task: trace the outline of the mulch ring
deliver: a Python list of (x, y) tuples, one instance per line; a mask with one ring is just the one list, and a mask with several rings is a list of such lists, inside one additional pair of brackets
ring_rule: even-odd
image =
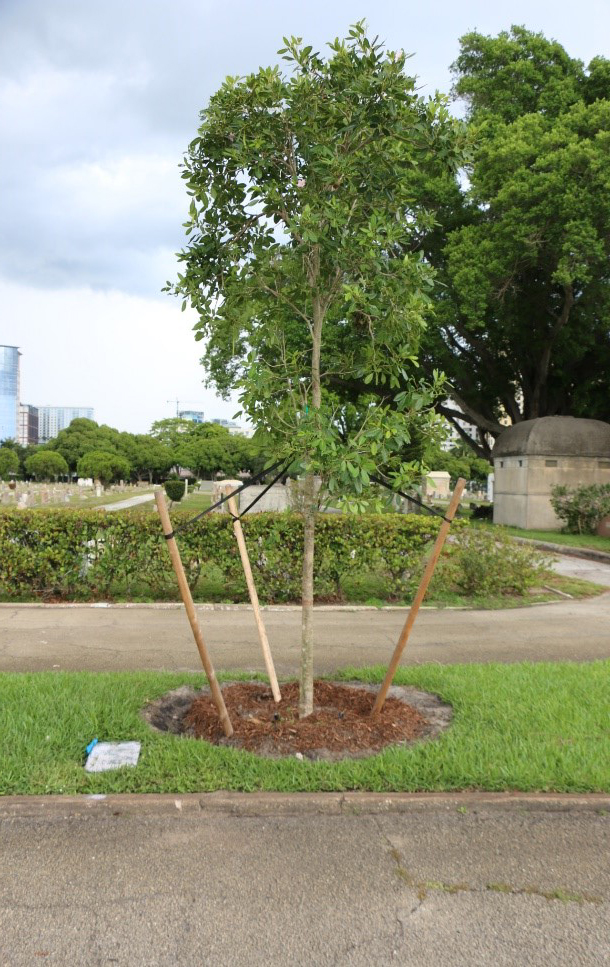
[(282, 701), (276, 705), (269, 687), (261, 682), (228, 683), (223, 686), (222, 692), (234, 729), (233, 737), (226, 738), (220, 725), (216, 708), (207, 689), (197, 693), (187, 686), (177, 689), (148, 706), (142, 713), (153, 728), (203, 739), (214, 744), (244, 749), (259, 755), (276, 758), (295, 755), (299, 758), (334, 760), (369, 756), (390, 745), (408, 744), (435, 736), (451, 722), (451, 709), (436, 696), (411, 688), (393, 686), (380, 714), (370, 715), (379, 686), (316, 681), (314, 685), (314, 713), (303, 719), (298, 718), (299, 684), (292, 682), (281, 685)]

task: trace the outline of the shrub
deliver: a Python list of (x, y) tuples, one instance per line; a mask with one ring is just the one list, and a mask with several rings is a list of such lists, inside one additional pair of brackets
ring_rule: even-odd
[(552, 491), (551, 504), (557, 516), (566, 523), (566, 530), (571, 533), (594, 533), (601, 519), (610, 514), (610, 484), (598, 484), (579, 487), (571, 490), (563, 486), (555, 486)]
[[(542, 573), (548, 566), (548, 559), (533, 547), (517, 543), (499, 529), (471, 527), (458, 533), (445, 545), (444, 552), (437, 565), (429, 592), (434, 595), (450, 592), (468, 595), (501, 595), (522, 594), (536, 583)], [(419, 579), (422, 564), (414, 577)]]
[(178, 479), (169, 479), (164, 482), (164, 488), (169, 499), (173, 502), (179, 502), (184, 495), (185, 486), (183, 481)]
[(483, 504), (481, 505), (471, 504), (471, 518), (477, 520), (493, 520), (493, 504)]
[(340, 576), (339, 582), (342, 593), (347, 600), (353, 602), (364, 602), (370, 599), (386, 599), (389, 595), (388, 579), (382, 572), (365, 570), (348, 572)]
[[(62, 599), (94, 600), (135, 595), (165, 600), (177, 597), (176, 582), (157, 516), (131, 512), (112, 514), (91, 510), (28, 509), (0, 511), (0, 593), (6, 598), (55, 596)], [(384, 574), (388, 597), (403, 598), (422, 551), (438, 532), (439, 519), (420, 515), (322, 515), (318, 524), (315, 553), (315, 594), (317, 600), (342, 600), (346, 580), (360, 574)], [(242, 523), (260, 601), (264, 603), (299, 601), (303, 546), (302, 518), (295, 513), (263, 513), (245, 517)], [(229, 514), (209, 514), (178, 534), (177, 540), (190, 586), (196, 589), (199, 597), (210, 583), (221, 599), (247, 600), (247, 589)], [(190, 512), (178, 510), (171, 515), (175, 526), (190, 519)], [(467, 525), (455, 520), (451, 531), (456, 533)]]
[(216, 564), (210, 563), (202, 567), (201, 573), (196, 587), (198, 596), (203, 600), (210, 602), (221, 601), (230, 597), (230, 592), (226, 584), (223, 572)]

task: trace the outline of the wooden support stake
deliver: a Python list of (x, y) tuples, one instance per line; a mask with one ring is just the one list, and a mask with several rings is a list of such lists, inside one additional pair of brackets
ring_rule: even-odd
[[(250, 562), (241, 524), (238, 518), (238, 511), (235, 498), (231, 497), (227, 502), (229, 511), (233, 516), (233, 527), (238, 546), (257, 627), (259, 639), (274, 699), (277, 704), (281, 701), (281, 696), (270, 648), (259, 605), (258, 597), (252, 574)], [(230, 493), (232, 488), (228, 487), (225, 493)]]
[[(204, 640), (197, 618), (191, 594), (186, 577), (175, 538), (170, 537), (166, 541), (182, 597), (193, 634), (211, 690), (212, 697), (217, 709), (225, 735), (229, 738), (233, 733), (233, 729), (230, 719)], [(171, 523), (163, 491), (159, 490), (155, 492), (155, 499), (165, 535), (171, 534), (173, 529)]]
[(458, 478), (446, 516), (441, 525), (433, 550), (422, 577), (420, 584), (394, 652), (387, 672), (378, 694), (371, 714), (375, 715), (381, 711), (391, 685), (403, 652), (442, 550), (452, 521), (457, 511), (462, 493), (466, 483), (465, 479)]

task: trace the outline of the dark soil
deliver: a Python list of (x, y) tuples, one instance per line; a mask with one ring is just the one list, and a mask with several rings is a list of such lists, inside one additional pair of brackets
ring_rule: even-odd
[(282, 756), (299, 754), (303, 757), (333, 759), (371, 755), (388, 745), (409, 742), (422, 737), (428, 730), (428, 721), (420, 712), (401, 699), (389, 697), (378, 715), (370, 716), (377, 690), (317, 680), (314, 685), (314, 713), (303, 719), (298, 718), (298, 683), (282, 684), (282, 701), (276, 705), (269, 687), (261, 683), (239, 683), (223, 686), (223, 695), (234, 729), (234, 735), (226, 740), (219, 723), (218, 714), (209, 694), (203, 694), (196, 698), (182, 719), (184, 732), (213, 743), (234, 746), (263, 755)]

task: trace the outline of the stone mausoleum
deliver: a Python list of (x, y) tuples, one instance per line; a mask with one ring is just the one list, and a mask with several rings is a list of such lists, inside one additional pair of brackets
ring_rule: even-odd
[(561, 416), (552, 416), (522, 422), (507, 429), (497, 439), (492, 454), (494, 466), (494, 523), (515, 526), (527, 529), (560, 530), (564, 523), (555, 516), (550, 500), (552, 488), (557, 484), (571, 488), (593, 484), (610, 484), (610, 424), (601, 421)]

